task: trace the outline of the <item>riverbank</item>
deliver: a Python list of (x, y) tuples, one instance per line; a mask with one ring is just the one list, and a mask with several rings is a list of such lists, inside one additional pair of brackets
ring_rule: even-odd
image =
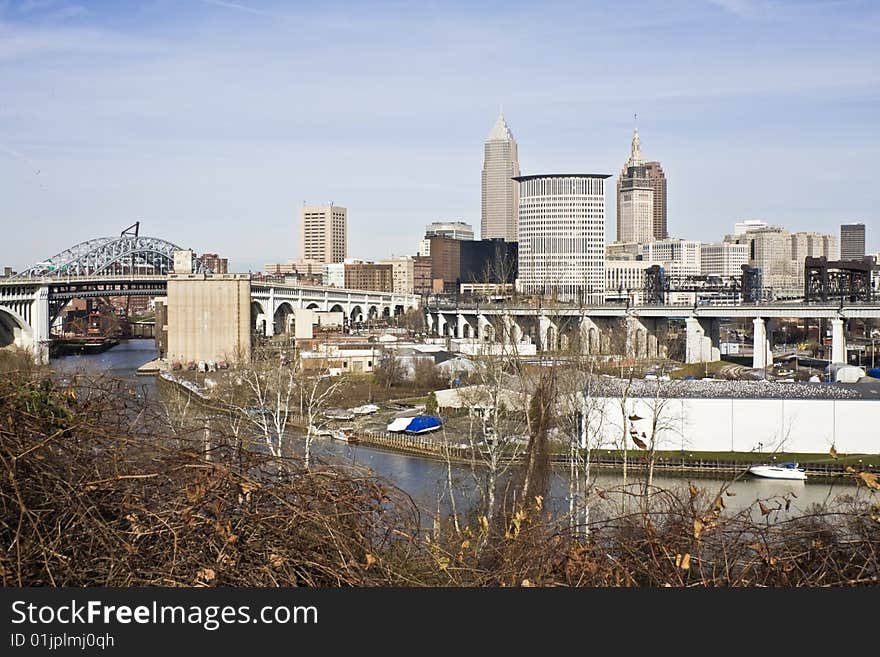
[[(653, 471), (667, 475), (681, 477), (732, 477), (744, 474), (750, 465), (778, 462), (795, 461), (805, 468), (808, 479), (826, 481), (850, 475), (853, 468), (880, 473), (880, 455), (862, 454), (843, 454), (834, 458), (827, 454), (808, 453), (698, 452), (656, 451)], [(442, 433), (427, 435), (412, 435), (356, 429), (347, 431), (349, 442), (437, 461), (448, 461), (459, 464), (483, 464), (489, 458), (488, 452), (468, 443), (449, 441)], [(216, 409), (216, 405), (207, 394), (191, 381), (169, 372), (162, 372), (157, 379), (167, 385), (174, 386), (190, 396), (190, 400), (209, 409)], [(622, 472), (624, 465), (623, 453), (619, 450), (594, 450), (590, 459), (592, 467), (613, 472)], [(631, 472), (640, 472), (648, 467), (646, 452), (630, 450), (626, 458), (627, 469)], [(307, 419), (299, 414), (292, 414), (289, 421), (290, 426), (304, 432), (308, 430)], [(555, 453), (549, 458), (553, 467), (568, 466), (568, 454)], [(523, 455), (502, 457), (503, 465), (515, 465), (524, 462)]]

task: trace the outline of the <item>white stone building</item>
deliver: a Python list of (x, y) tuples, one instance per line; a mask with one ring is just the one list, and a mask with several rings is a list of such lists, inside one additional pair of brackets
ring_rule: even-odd
[(642, 245), (642, 259), (661, 263), (667, 274), (683, 276), (698, 276), (702, 273), (701, 251), (702, 243), (694, 240), (671, 239), (654, 241)]
[(323, 280), (323, 284), (327, 286), (331, 286), (339, 288), (345, 288), (345, 266), (344, 261), (340, 263), (333, 263), (324, 265)]
[(720, 243), (702, 243), (701, 248), (701, 272), (703, 276), (716, 276), (724, 278), (742, 276), (742, 265), (749, 265), (749, 245), (722, 242)]
[(633, 304), (640, 304), (644, 298), (645, 274), (646, 270), (656, 265), (662, 267), (664, 263), (644, 260), (606, 260), (605, 265), (606, 292), (605, 300), (609, 302), (629, 302)]

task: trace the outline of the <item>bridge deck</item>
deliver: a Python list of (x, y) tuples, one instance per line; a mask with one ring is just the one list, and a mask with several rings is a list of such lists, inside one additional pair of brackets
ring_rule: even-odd
[(586, 305), (581, 307), (567, 306), (537, 306), (533, 305), (501, 306), (494, 304), (450, 304), (428, 305), (426, 311), (433, 313), (476, 315), (499, 315), (565, 317), (595, 316), (604, 317), (623, 317), (627, 316), (681, 318), (693, 317), (716, 318), (752, 317), (775, 318), (797, 317), (806, 318), (880, 318), (880, 304), (858, 304), (846, 305), (791, 303), (787, 304), (754, 304), (686, 306), (678, 305), (643, 305), (627, 307), (618, 304)]

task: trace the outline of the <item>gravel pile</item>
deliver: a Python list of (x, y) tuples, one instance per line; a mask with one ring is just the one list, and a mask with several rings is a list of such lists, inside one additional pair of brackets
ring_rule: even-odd
[[(880, 399), (880, 390), (878, 386), (857, 384), (797, 383), (784, 383), (767, 380), (751, 381), (710, 381), (698, 380), (661, 382), (657, 381), (633, 380), (629, 392), (630, 397), (651, 397), (656, 395), (659, 387), (660, 395), (664, 397), (721, 398), (740, 398), (749, 399), (768, 398), (791, 399)], [(606, 396), (620, 396), (626, 387), (626, 381), (609, 377), (602, 377), (600, 387)]]

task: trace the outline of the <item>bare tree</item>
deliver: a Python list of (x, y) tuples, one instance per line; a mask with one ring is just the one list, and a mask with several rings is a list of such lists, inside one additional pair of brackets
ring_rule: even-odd
[(400, 315), (400, 325), (415, 333), (420, 333), (424, 332), (426, 328), (425, 315), (424, 309), (418, 308), (412, 308), (405, 311), (401, 317)]
[(383, 349), (374, 368), (374, 377), (377, 383), (386, 387), (390, 388), (403, 381), (406, 373), (404, 364), (392, 349)]
[[(309, 468), (317, 418), (343, 383), (343, 378), (331, 378), (327, 372), (327, 359), (318, 360), (313, 371), (306, 370), (304, 360), (297, 351), (281, 348), (276, 350), (260, 350), (255, 352), (250, 362), (239, 362), (231, 376), (234, 383), (221, 391), (220, 396), (228, 415), (239, 418), (244, 426), (249, 426), (263, 441), (271, 454), (277, 457), (282, 455), (283, 440), (289, 427), (300, 419), (305, 426), (304, 449), (304, 467)], [(236, 429), (236, 435), (242, 430)]]
[(298, 388), (294, 370), (280, 350), (278, 354), (265, 359), (258, 357), (248, 366), (241, 367), (238, 372), (245, 390), (248, 405), (241, 409), (250, 422), (251, 426), (255, 427), (272, 455), (279, 458), (282, 454), (282, 441), (292, 414)]
[(628, 436), (633, 436), (636, 432), (635, 428), (633, 423), (642, 418), (630, 412), (629, 405), (629, 395), (633, 382), (631, 370), (630, 375), (627, 379), (622, 379), (623, 384), (617, 399), (620, 413), (620, 440), (619, 445), (622, 450), (623, 459), (622, 470), (622, 485), (625, 492), (628, 482)]
[(526, 449), (526, 463), (520, 498), (523, 509), (530, 508), (534, 502), (539, 509), (541, 501), (547, 494), (549, 487), (549, 457), (550, 451), (548, 431), (555, 425), (556, 387), (556, 373), (551, 369), (541, 373), (528, 405), (527, 420), (529, 439)]
[(300, 400), (300, 411), (306, 426), (306, 431), (304, 447), (304, 467), (309, 470), (311, 463), (311, 449), (316, 433), (316, 418), (325, 410), (330, 399), (339, 392), (344, 383), (344, 379), (340, 377), (331, 378), (329, 374), (323, 374), (324, 367), (309, 377), (302, 368), (302, 359), (296, 359), (301, 373), (298, 379), (298, 388)]
[(437, 388), (445, 386), (447, 382), (443, 380), (435, 367), (434, 358), (429, 356), (424, 358), (416, 358), (413, 365), (414, 375), (414, 380), (421, 386), (429, 388)]
[(583, 354), (575, 343), (570, 350), (569, 362), (570, 390), (561, 397), (559, 414), (561, 426), (567, 437), (569, 480), (569, 523), (574, 534), (586, 533), (590, 520), (590, 495), (593, 484), (591, 477), (591, 451), (601, 447), (605, 417), (606, 396), (602, 394), (604, 387), (602, 381), (596, 374), (596, 361), (594, 356)]
[(467, 436), (471, 461), (471, 471), (479, 486), (483, 498), (482, 511), (483, 524), (486, 530), (493, 525), (498, 510), (497, 497), (500, 481), (523, 452), (524, 447), (520, 437), (525, 429), (524, 418), (528, 395), (526, 391), (516, 342), (504, 339), (496, 349), (488, 349), (474, 358), (477, 367), (472, 379), (476, 384), (458, 390), (464, 406), (469, 407), (471, 420)]
[(653, 484), (653, 478), (657, 449), (662, 447), (666, 437), (670, 434), (680, 434), (680, 415), (675, 412), (674, 400), (669, 397), (675, 391), (672, 382), (665, 382), (658, 380), (654, 382), (654, 394), (643, 401), (650, 417), (650, 428), (649, 433), (641, 432), (642, 442), (646, 444), (647, 457), (646, 480), (646, 487), (650, 488)]

